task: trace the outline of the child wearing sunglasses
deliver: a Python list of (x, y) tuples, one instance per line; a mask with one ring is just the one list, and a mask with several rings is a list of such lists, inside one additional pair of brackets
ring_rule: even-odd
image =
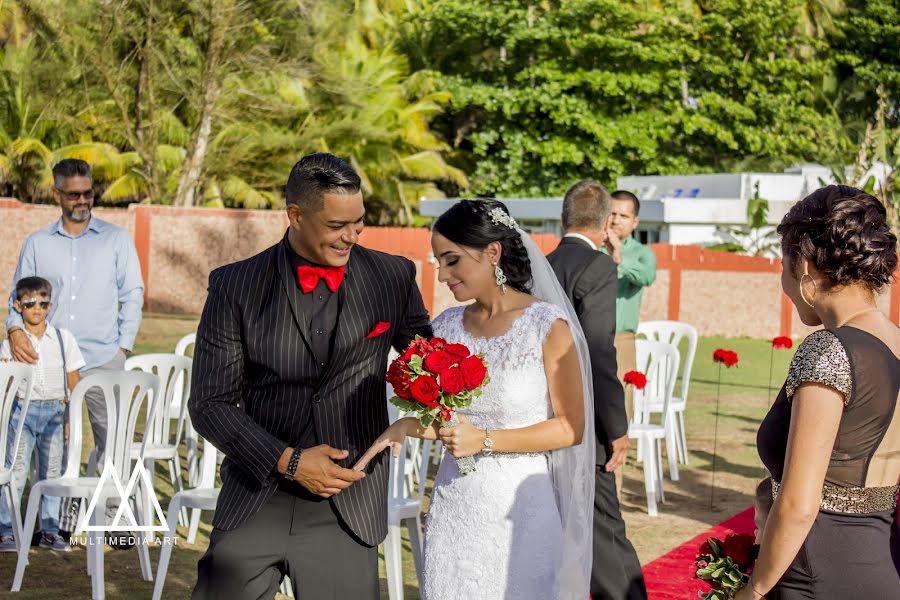
[[(79, 370), (85, 363), (73, 334), (67, 330), (50, 326), (48, 320), (51, 304), (51, 284), (42, 277), (26, 277), (17, 281), (15, 308), (23, 317), (25, 333), (38, 354), (38, 360), (34, 366), (34, 384), (25, 419), (16, 462), (13, 468), (13, 479), (16, 484), (15, 501), (20, 503), (34, 448), (38, 448), (38, 480), (60, 477), (65, 445), (68, 441), (68, 424), (66, 420), (66, 404), (69, 392), (79, 380)], [(70, 551), (70, 546), (59, 534), (60, 498), (43, 496), (40, 508), (41, 536), (39, 547), (65, 552)], [(0, 499), (0, 552), (16, 552), (10, 511), (4, 494)], [(12, 447), (21, 414), (21, 393), (14, 404), (10, 419), (5, 458), (7, 469), (11, 466)], [(12, 360), (9, 342), (6, 338), (0, 347), (0, 360)]]

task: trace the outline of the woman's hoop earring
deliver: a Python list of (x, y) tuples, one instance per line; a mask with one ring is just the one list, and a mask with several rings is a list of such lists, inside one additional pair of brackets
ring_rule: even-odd
[(799, 283), (799, 287), (800, 295), (802, 299), (809, 307), (815, 309), (814, 304), (809, 301), (805, 296), (803, 288), (804, 278), (808, 277), (813, 284), (814, 288), (814, 292), (817, 296), (817, 284), (815, 280), (807, 272), (801, 275)]
[(506, 288), (505, 283), (507, 282), (507, 278), (502, 270), (498, 264), (494, 261), (494, 272), (496, 281), (496, 285), (501, 288), (501, 293), (505, 295), (506, 293)]

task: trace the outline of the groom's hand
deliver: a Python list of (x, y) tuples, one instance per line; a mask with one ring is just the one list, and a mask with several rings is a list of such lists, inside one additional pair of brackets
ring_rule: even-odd
[(314, 494), (327, 498), (337, 494), (365, 476), (364, 472), (340, 467), (333, 461), (347, 458), (349, 451), (337, 449), (324, 444), (306, 449), (301, 453), (294, 480)]
[(630, 443), (627, 435), (611, 441), (611, 455), (605, 466), (606, 472), (612, 472), (622, 466), (628, 453)]

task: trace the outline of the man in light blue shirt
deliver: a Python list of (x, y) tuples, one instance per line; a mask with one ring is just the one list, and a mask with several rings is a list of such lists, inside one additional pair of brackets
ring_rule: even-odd
[[(36, 363), (38, 356), (23, 330), (22, 318), (14, 309), (15, 283), (24, 276), (41, 276), (52, 283), (52, 311), (48, 319), (51, 325), (67, 329), (74, 334), (85, 361), (81, 376), (103, 371), (123, 369), (126, 352), (131, 351), (141, 322), (144, 286), (136, 249), (128, 231), (91, 215), (94, 197), (90, 167), (85, 161), (65, 158), (53, 167), (54, 186), (53, 194), (63, 213), (59, 220), (31, 234), (23, 243), (14, 277), (6, 326), (13, 357), (19, 362)], [(105, 402), (99, 388), (94, 388), (85, 396), (97, 454), (97, 464), (102, 468), (106, 441), (107, 419)]]

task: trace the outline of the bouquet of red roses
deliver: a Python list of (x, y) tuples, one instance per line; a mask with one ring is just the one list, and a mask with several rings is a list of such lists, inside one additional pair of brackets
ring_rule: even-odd
[(713, 537), (708, 538), (700, 547), (695, 562), (695, 577), (710, 582), (712, 589), (708, 592), (698, 592), (699, 597), (708, 600), (723, 600), (734, 597), (737, 592), (749, 583), (755, 561), (760, 547), (755, 544), (754, 535), (729, 533), (723, 541)]
[[(423, 427), (428, 427), (439, 417), (443, 426), (454, 426), (459, 424), (455, 409), (469, 407), (475, 397), (479, 396), (490, 378), (482, 355), (473, 355), (468, 347), (462, 344), (449, 343), (442, 338), (427, 339), (417, 336), (403, 353), (390, 364), (385, 380), (393, 386), (395, 394), (389, 401), (403, 411), (415, 413)], [(465, 475), (475, 470), (475, 462), (472, 456), (456, 458), (460, 472)]]

